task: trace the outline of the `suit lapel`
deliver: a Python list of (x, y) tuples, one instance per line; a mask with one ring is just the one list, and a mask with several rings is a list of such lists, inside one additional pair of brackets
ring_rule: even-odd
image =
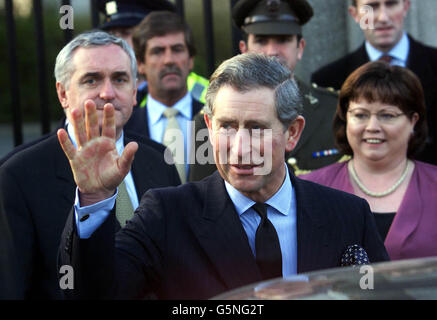
[(348, 73), (349, 74), (353, 72), (356, 69), (366, 63), (370, 61), (370, 59), (365, 48), (365, 44), (363, 43), (351, 56), (350, 63), (348, 67), (349, 68)]
[(58, 181), (57, 184), (58, 189), (62, 195), (69, 203), (73, 204), (75, 195), (74, 192), (76, 186), (74, 180), (70, 165), (63, 151), (60, 146), (55, 134), (51, 139), (50, 143), (52, 144), (53, 155), (54, 161), (54, 169), (55, 175)]
[(321, 208), (320, 208), (314, 198), (314, 193), (307, 189), (304, 182), (297, 178), (290, 172), (292, 183), (296, 196), (297, 233), (297, 269), (298, 273), (310, 271), (317, 267), (320, 261), (325, 261), (324, 255), (330, 254), (328, 250), (329, 240), (327, 237), (328, 232), (323, 232), (322, 230), (327, 227), (328, 221), (322, 217), (324, 216)]
[(434, 68), (429, 64), (428, 55), (424, 47), (410, 36), (408, 36), (410, 43), (410, 47), (407, 64), (407, 67), (411, 70), (417, 75), (420, 80), (423, 87), (426, 98), (427, 107), (429, 107), (428, 105), (432, 103), (430, 96), (434, 96), (429, 92), (433, 92), (435, 84), (435, 77), (433, 73)]
[(408, 185), (406, 192), (387, 234), (384, 244), (389, 251), (392, 259), (401, 259), (402, 257), (401, 253), (404, 247), (410, 243), (408, 241), (413, 233), (418, 227), (424, 211), (424, 206), (427, 202), (424, 196), (430, 191), (425, 187), (424, 189), (424, 184), (419, 182), (420, 178), (416, 164), (412, 177)]
[[(139, 147), (132, 164), (131, 172), (132, 174), (138, 199), (140, 201), (142, 196), (149, 187), (154, 184), (159, 184), (151, 180), (153, 175), (149, 174), (152, 169), (150, 165), (150, 161), (148, 161), (147, 153), (145, 149), (141, 145), (139, 142)], [(125, 136), (124, 141), (125, 146), (126, 145), (133, 140)]]
[(193, 218), (192, 225), (193, 230), (199, 239), (199, 242), (228, 288), (234, 288), (262, 280), (261, 276), (250, 248), (246, 234), (233, 204), (226, 191), (223, 180), (216, 171), (208, 180), (205, 195), (205, 206), (202, 216)]
[(147, 106), (141, 109), (143, 110), (143, 111), (140, 116), (139, 123), (144, 125), (144, 129), (145, 137), (150, 138), (150, 135), (148, 123), (148, 117)]
[(407, 61), (407, 66), (420, 78), (422, 78), (427, 72), (426, 67), (427, 69), (427, 65), (423, 63), (423, 57), (421, 57), (421, 49), (418, 43), (413, 39), (409, 36), (408, 37), (410, 44), (410, 48)]
[(148, 119), (147, 106), (146, 106), (142, 108), (138, 107), (134, 107), (133, 112), (131, 116), (128, 121), (124, 127), (125, 132), (131, 132), (136, 134), (137, 135), (144, 136), (148, 138), (150, 137), (148, 122)]
[(193, 97), (192, 100), (192, 119), (194, 119), (195, 115), (196, 115), (202, 110), (203, 106), (204, 105)]

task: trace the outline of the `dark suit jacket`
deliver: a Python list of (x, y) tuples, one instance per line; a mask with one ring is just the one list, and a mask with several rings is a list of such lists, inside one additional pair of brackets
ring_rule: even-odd
[[(60, 264), (73, 265), (75, 272), (75, 289), (64, 291), (71, 298), (93, 298), (97, 297), (140, 298), (151, 289), (159, 299), (205, 299), (234, 288), (262, 280), (245, 232), (235, 208), (226, 191), (223, 180), (217, 172), (200, 182), (188, 183), (178, 187), (152, 190), (145, 194), (135, 215), (125, 227), (116, 234), (114, 247), (114, 213), (109, 217), (90, 239), (79, 240), (75, 231), (74, 212), (70, 213), (63, 234), (59, 252)], [(367, 252), (371, 262), (388, 260), (388, 256), (378, 233), (367, 202), (355, 196), (292, 177), (292, 183), (295, 189), (297, 205), (297, 268), (299, 273), (340, 266), (341, 257), (347, 246), (353, 244), (361, 245)]]
[[(17, 274), (17, 279), (4, 295), (9, 295), (9, 291), (17, 290), (19, 299), (27, 298), (40, 299), (58, 299), (62, 298), (57, 278), (59, 271), (56, 265), (56, 257), (62, 231), (75, 197), (75, 185), (69, 163), (60, 146), (56, 135), (52, 135), (40, 142), (18, 153), (9, 159), (0, 169), (0, 198), (2, 199), (0, 213), (10, 228), (13, 239), (13, 253), (17, 258), (17, 263), (13, 267)], [(133, 177), (139, 200), (145, 191), (151, 188), (180, 184), (176, 169), (166, 164), (161, 153), (137, 141), (139, 145), (132, 167)], [(133, 141), (125, 134), (125, 143)]]
[[(13, 247), (12, 234), (8, 223), (5, 216), (0, 214), (0, 300), (13, 299), (19, 299), (19, 295), (18, 290), (15, 285), (17, 280), (17, 276), (15, 268), (17, 264), (17, 257), (14, 252)], [(0, 209), (3, 205), (3, 199), (0, 194)]]
[[(296, 171), (297, 175), (304, 171), (318, 169), (333, 163), (340, 159), (341, 154), (335, 154), (319, 157), (314, 157), (313, 153), (336, 148), (335, 147), (334, 137), (332, 127), (332, 123), (337, 104), (337, 94), (322, 88), (318, 88), (312, 87), (297, 79), (303, 105), (303, 111), (302, 115), (306, 121), (305, 128), (297, 145), (292, 152), (287, 153), (285, 159), (290, 168)], [(202, 151), (209, 159), (207, 164), (201, 164), (197, 161), (193, 162), (190, 167), (189, 181), (198, 181), (210, 175), (217, 169), (214, 160), (213, 154), (205, 151), (212, 150), (212, 146), (205, 140), (196, 140), (196, 150)], [(196, 133), (199, 129), (206, 128), (204, 120), (203, 111), (195, 116), (195, 123)], [(201, 146), (206, 143), (210, 145), (209, 149)], [(291, 163), (296, 163), (292, 167)]]
[[(427, 109), (429, 136), (429, 140), (425, 149), (417, 158), (430, 163), (437, 164), (437, 159), (435, 151), (437, 140), (437, 92), (436, 88), (437, 80), (437, 49), (422, 44), (408, 35), (410, 42), (410, 49), (407, 63), (407, 67), (417, 75), (421, 82), (424, 90)], [(331, 87), (338, 91), (346, 79), (355, 69), (370, 61), (364, 44), (353, 52), (323, 67), (312, 74), (311, 81), (322, 87)]]
[(0, 166), (4, 163), (10, 158), (17, 153), (34, 145), (50, 137), (51, 135), (56, 134), (57, 130), (61, 128), (64, 128), (65, 126), (66, 117), (64, 115), (61, 120), (59, 122), (54, 130), (30, 141), (25, 143), (23, 143), (15, 147), (7, 154), (1, 158), (0, 159)]

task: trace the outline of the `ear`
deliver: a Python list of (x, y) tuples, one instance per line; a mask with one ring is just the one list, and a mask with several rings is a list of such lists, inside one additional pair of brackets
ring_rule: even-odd
[(59, 82), (56, 82), (56, 87), (58, 99), (63, 108), (66, 109), (69, 107), (68, 99), (64, 85)]
[(137, 64), (138, 68), (138, 73), (142, 75), (146, 75), (146, 73), (145, 62), (139, 62), (139, 60)]
[(305, 120), (302, 116), (298, 116), (288, 128), (287, 131), (287, 138), (285, 150), (288, 152), (292, 151), (296, 146), (299, 140), (304, 128), (305, 124)]
[(214, 145), (213, 139), (214, 139), (212, 123), (213, 122), (212, 118), (210, 119), (206, 113), (205, 111), (204, 116), (204, 120), (207, 126), (209, 135), (209, 139), (211, 144)]
[(245, 41), (241, 40), (240, 40), (239, 44), (239, 48), (241, 53), (247, 53), (248, 49), (247, 43)]
[(410, 0), (404, 0), (404, 17), (406, 17), (411, 4)]
[(355, 22), (359, 24), (360, 22), (359, 11), (358, 4), (357, 2), (357, 6), (349, 6), (348, 11), (351, 16), (354, 20)]
[(302, 38), (299, 43), (298, 46), (298, 54), (297, 56), (298, 60), (301, 60), (303, 56), (303, 54), (306, 44), (306, 42), (304, 38)]
[(413, 128), (414, 128), (416, 124), (419, 119), (420, 118), (418, 113), (416, 111), (412, 116), (411, 120), (410, 120), (413, 126)]

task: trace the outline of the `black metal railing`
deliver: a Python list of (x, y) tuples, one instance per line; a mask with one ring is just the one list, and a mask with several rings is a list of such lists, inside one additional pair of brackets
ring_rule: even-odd
[[(5, 0), (5, 4), (6, 24), (9, 76), (11, 103), (10, 108), (12, 116), (13, 140), (15, 146), (22, 144), (23, 140), (22, 116), (20, 104), (20, 83), (18, 77), (16, 29), (13, 11), (13, 0)], [(42, 0), (33, 0), (33, 13), (35, 21), (35, 34), (38, 81), (41, 134), (50, 133), (50, 113), (48, 93), (49, 91), (46, 64), (45, 36), (43, 25), (43, 13)], [(203, 19), (205, 50), (206, 72), (209, 77), (215, 69), (215, 53), (213, 23), (213, 11), (212, 0), (203, 0)], [(90, 0), (91, 24), (93, 28), (97, 28), (99, 24), (98, 0)], [(239, 31), (232, 25), (232, 54), (236, 54), (238, 51)], [(177, 11), (184, 18), (185, 8), (184, 0), (175, 0)], [(64, 43), (68, 43), (73, 37), (73, 30), (67, 28), (63, 30)], [(59, 4), (60, 7), (64, 5), (71, 5), (71, 0), (62, 0)], [(232, 7), (237, 0), (229, 0)], [(228, 23), (232, 24), (230, 14)]]
[(10, 106), (12, 115), (14, 144), (19, 146), (23, 141), (23, 136), (21, 122), (22, 124), (22, 118), (20, 108), (20, 86), (19, 86), (16, 50), (16, 33), (13, 12), (12, 0), (5, 0), (6, 17), (7, 43), (8, 53), (9, 79), (11, 99), (11, 104)]

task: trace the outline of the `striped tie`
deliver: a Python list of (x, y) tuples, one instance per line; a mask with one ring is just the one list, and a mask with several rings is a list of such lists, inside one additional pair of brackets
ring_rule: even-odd
[[(175, 130), (181, 130), (178, 122), (176, 116), (179, 112), (178, 110), (170, 107), (167, 107), (163, 114), (168, 120), (166, 128), (163, 135), (163, 143), (166, 147), (173, 143), (175, 135), (174, 136)], [(185, 161), (179, 162), (181, 161), (175, 161), (175, 165), (182, 183), (186, 183)], [(175, 160), (177, 160), (173, 149), (172, 154)]]
[(118, 190), (118, 194), (116, 198), (116, 217), (122, 227), (124, 227), (125, 226), (127, 221), (133, 217), (134, 210), (129, 196), (127, 191), (125, 181), (124, 183), (124, 179), (120, 185), (119, 184)]

